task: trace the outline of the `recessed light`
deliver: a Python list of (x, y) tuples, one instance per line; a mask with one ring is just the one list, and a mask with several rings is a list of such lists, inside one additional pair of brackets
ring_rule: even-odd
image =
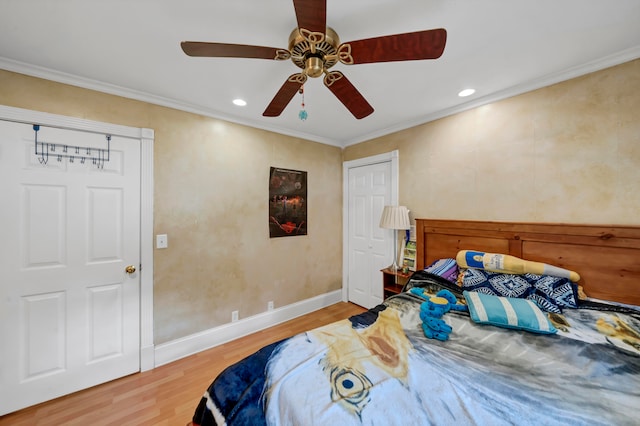
[(459, 97), (466, 97), (471, 95), (475, 93), (475, 89), (465, 89), (461, 91), (458, 94)]
[(246, 106), (247, 104), (247, 102), (242, 99), (237, 98), (239, 99), (233, 99), (233, 104), (237, 105), (238, 106)]

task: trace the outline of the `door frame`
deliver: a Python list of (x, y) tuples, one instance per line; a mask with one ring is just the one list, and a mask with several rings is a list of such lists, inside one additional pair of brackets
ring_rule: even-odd
[(138, 128), (107, 123), (54, 114), (13, 107), (0, 105), (0, 119), (8, 121), (30, 124), (38, 124), (51, 127), (94, 133), (108, 134), (121, 137), (139, 140), (141, 144), (140, 177), (140, 313), (140, 371), (152, 370), (155, 365), (153, 331), (153, 167), (154, 129)]
[(349, 169), (386, 162), (391, 162), (391, 198), (390, 203), (397, 206), (399, 197), (399, 151), (395, 150), (389, 152), (368, 157), (343, 162), (343, 213), (342, 217), (343, 225), (343, 259), (342, 302), (348, 302), (348, 285), (349, 257), (348, 248), (349, 242), (348, 238), (349, 234)]

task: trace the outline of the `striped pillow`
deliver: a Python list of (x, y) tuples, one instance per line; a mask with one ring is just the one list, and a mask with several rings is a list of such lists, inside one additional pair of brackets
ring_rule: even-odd
[(547, 317), (535, 303), (529, 300), (525, 299), (495, 296), (477, 292), (464, 291), (463, 294), (466, 300), (472, 320), (477, 323), (482, 324), (489, 324), (501, 327), (526, 330), (531, 332), (545, 334), (552, 334), (558, 332), (550, 322)]
[(425, 271), (442, 277), (453, 283), (456, 283), (458, 276), (459, 272), (457, 263), (455, 259), (451, 258), (445, 258), (434, 261), (429, 267), (425, 268)]

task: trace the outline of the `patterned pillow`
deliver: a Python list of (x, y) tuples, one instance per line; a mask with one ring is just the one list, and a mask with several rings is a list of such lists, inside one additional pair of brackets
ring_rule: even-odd
[(558, 331), (551, 323), (547, 317), (534, 302), (525, 299), (494, 296), (477, 292), (464, 291), (463, 294), (466, 300), (472, 320), (477, 323), (482, 324), (489, 324), (501, 327), (526, 330), (534, 333), (547, 334), (553, 334)]
[(458, 275), (458, 266), (456, 260), (452, 258), (447, 258), (443, 259), (440, 259), (432, 263), (431, 265), (424, 269), (425, 271), (433, 274), (438, 275), (454, 283), (456, 282)]
[(527, 274), (519, 275), (489, 272), (484, 270), (470, 268), (465, 270), (462, 279), (462, 286), (464, 290), (480, 292), (491, 295), (527, 299), (533, 301), (544, 311), (560, 313), (564, 307), (577, 308), (577, 286), (568, 279), (544, 275)]

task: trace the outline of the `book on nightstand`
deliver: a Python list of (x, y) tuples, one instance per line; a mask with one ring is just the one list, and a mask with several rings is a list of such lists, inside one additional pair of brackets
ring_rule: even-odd
[(407, 241), (404, 251), (403, 265), (403, 269), (410, 271), (416, 271), (416, 241)]

